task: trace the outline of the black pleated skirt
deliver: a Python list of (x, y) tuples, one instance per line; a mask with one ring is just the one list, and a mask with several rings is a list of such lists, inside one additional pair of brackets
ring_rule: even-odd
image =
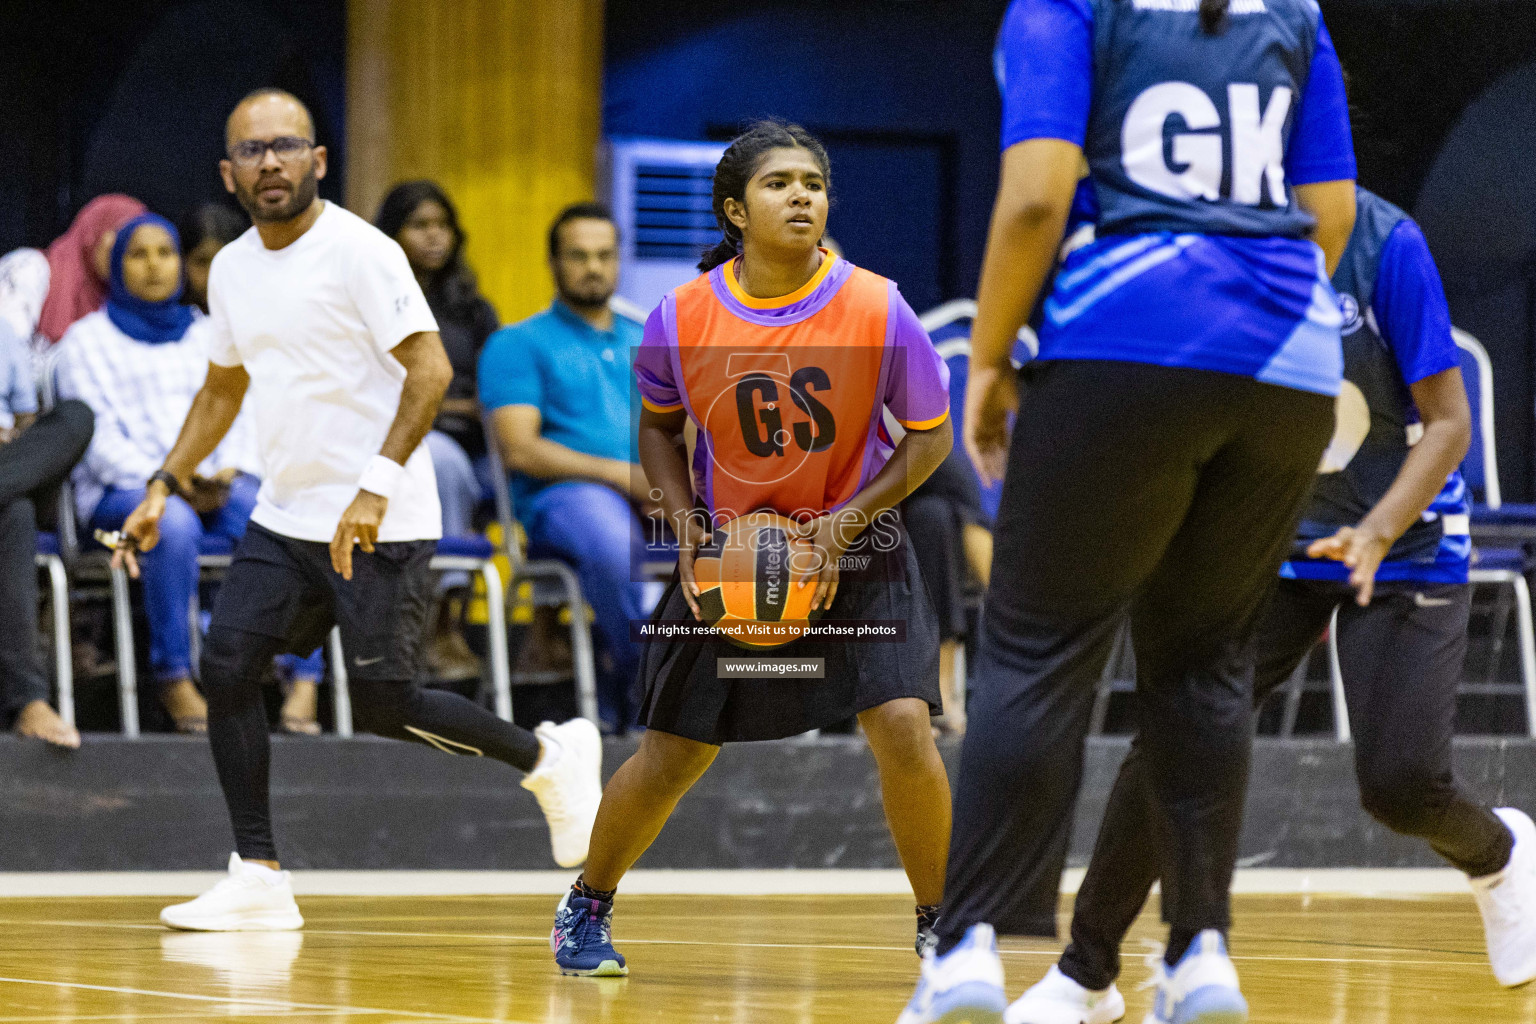
[[(641, 669), (644, 699), (639, 718), (643, 726), (708, 744), (781, 739), (842, 722), (859, 713), (898, 698), (913, 697), (926, 701), (934, 715), (942, 709), (939, 682), (939, 624), (905, 532), (895, 550), (872, 553), (870, 564), (860, 571), (843, 571), (835, 601), (821, 622), (905, 621), (905, 638), (899, 642), (860, 642), (808, 637), (768, 651), (747, 651), (723, 638), (708, 641), (660, 639), (644, 642)], [(823, 659), (825, 679), (720, 679), (716, 658), (762, 658)], [(675, 573), (652, 618), (658, 621), (693, 621)]]

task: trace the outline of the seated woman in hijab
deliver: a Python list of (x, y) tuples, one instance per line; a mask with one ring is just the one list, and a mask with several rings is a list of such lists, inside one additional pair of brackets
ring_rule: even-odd
[(49, 245), (45, 258), (48, 266), (47, 289), (35, 330), (48, 343), (58, 342), (76, 321), (101, 307), (107, 291), (108, 259), (118, 232), (128, 221), (146, 211), (143, 204), (127, 195), (106, 194), (94, 198), (83, 206), (65, 233)]
[[(59, 393), (86, 402), (97, 418), (90, 446), (74, 474), (79, 518), (94, 530), (115, 531), (143, 498), (149, 478), (164, 462), (207, 372), (208, 321), (181, 303), (182, 270), (177, 231), (165, 218), (144, 213), (122, 226), (111, 249), (109, 288), (105, 306), (74, 323), (61, 342)], [(199, 469), (191, 491), (168, 500), (157, 547), (138, 556), (150, 633), (150, 659), (162, 702), (179, 732), (206, 731), (206, 704), (193, 682), (189, 609), (199, 581), (197, 558), (206, 538), (224, 538), (230, 548), (244, 533), (257, 491), (255, 444), (248, 419), (241, 415), (215, 453)], [(318, 653), (302, 673), (312, 680), (318, 677)]]

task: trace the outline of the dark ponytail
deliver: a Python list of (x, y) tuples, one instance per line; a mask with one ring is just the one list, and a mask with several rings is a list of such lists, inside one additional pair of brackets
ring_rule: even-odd
[(740, 229), (725, 215), (724, 204), (729, 197), (744, 202), (748, 184), (766, 153), (776, 148), (800, 148), (809, 152), (820, 168), (829, 194), (831, 189), (830, 164), (824, 147), (814, 136), (798, 125), (775, 119), (768, 119), (751, 124), (746, 131), (734, 139), (717, 164), (713, 180), (712, 209), (723, 236), (722, 241), (703, 253), (697, 269), (706, 273), (736, 257), (741, 252), (742, 240)]
[(1203, 31), (1207, 34), (1216, 34), (1221, 27), (1227, 15), (1229, 0), (1200, 0), (1199, 12)]

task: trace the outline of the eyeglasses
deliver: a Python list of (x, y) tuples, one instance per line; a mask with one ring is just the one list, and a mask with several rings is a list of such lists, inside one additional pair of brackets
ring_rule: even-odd
[(260, 164), (269, 149), (281, 161), (286, 163), (297, 161), (313, 148), (314, 144), (312, 140), (291, 136), (282, 136), (267, 141), (251, 139), (241, 141), (229, 148), (228, 155), (234, 164), (243, 168), (251, 168)]

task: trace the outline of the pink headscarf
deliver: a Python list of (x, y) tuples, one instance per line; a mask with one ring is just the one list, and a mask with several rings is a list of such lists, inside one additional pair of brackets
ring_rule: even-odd
[(67, 231), (53, 242), (47, 250), (50, 273), (49, 290), (40, 316), (39, 331), (53, 342), (57, 342), (76, 321), (99, 308), (107, 295), (107, 285), (97, 278), (91, 264), (92, 254), (104, 233), (118, 230), (122, 225), (147, 210), (141, 202), (123, 194), (106, 194), (93, 199), (80, 210)]

